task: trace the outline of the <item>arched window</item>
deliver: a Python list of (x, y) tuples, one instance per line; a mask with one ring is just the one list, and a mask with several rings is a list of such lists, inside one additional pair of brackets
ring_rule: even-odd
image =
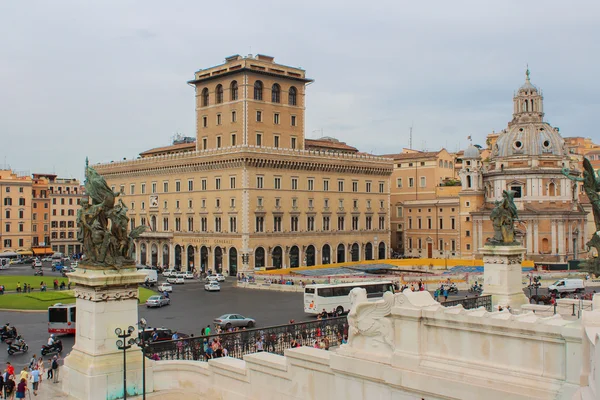
[(554, 182), (551, 182), (548, 186), (548, 196), (556, 196), (556, 187)]
[(279, 84), (275, 83), (272, 87), (272, 102), (275, 103), (280, 103), (280, 99), (281, 89)]
[(233, 101), (237, 100), (238, 98), (238, 87), (237, 80), (236, 82), (235, 80), (231, 82), (230, 89), (230, 100)]
[(472, 178), (469, 174), (467, 177), (467, 188), (471, 188), (472, 186)]
[(444, 168), (449, 168), (449, 165), (447, 160), (445, 161), (444, 162)]
[(223, 87), (220, 83), (219, 85), (217, 85), (215, 93), (216, 93), (216, 104), (222, 103), (223, 101)]
[(209, 93), (208, 88), (204, 88), (202, 91), (201, 95), (202, 97), (202, 106), (205, 107), (209, 105)]
[(293, 106), (297, 105), (297, 91), (295, 87), (290, 87), (288, 94), (288, 101), (289, 105), (293, 105)]
[(257, 100), (262, 100), (263, 98), (262, 93), (263, 95), (263, 85), (261, 81), (259, 80), (255, 82), (254, 87), (254, 99)]
[(533, 113), (534, 109), (534, 100), (530, 100), (531, 102), (531, 110)]

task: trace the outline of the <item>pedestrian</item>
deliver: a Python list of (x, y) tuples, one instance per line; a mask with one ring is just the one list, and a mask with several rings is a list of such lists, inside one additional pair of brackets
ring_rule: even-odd
[(37, 356), (35, 353), (30, 360), (29, 365), (29, 369), (31, 370), (36, 366), (37, 362)]
[(55, 355), (52, 360), (52, 365), (51, 363), (53, 374), (53, 383), (58, 383), (59, 381), (59, 363), (58, 356)]
[(264, 345), (262, 337), (258, 337), (260, 338), (257, 340), (255, 345), (257, 353), (258, 352), (263, 352), (264, 350)]
[(25, 365), (20, 373), (19, 380), (24, 379), (27, 381), (28, 379), (29, 381), (29, 373), (27, 365), (26, 367)]
[(446, 302), (448, 298), (448, 289), (445, 287), (444, 286), (443, 295)]
[(47, 380), (53, 379), (52, 359), (48, 359), (48, 365), (47, 376)]
[(434, 295), (434, 300), (437, 301), (438, 301), (439, 295), (439, 288), (435, 290)]
[(211, 332), (210, 325), (207, 325), (204, 331), (204, 335), (207, 336), (209, 336)]
[(36, 369), (35, 369), (31, 371), (32, 386), (34, 395), (35, 396), (37, 396), (37, 392), (39, 387), (40, 379), (41, 381), (40, 371)]
[(38, 361), (37, 362), (37, 369), (39, 370), (40, 374), (40, 382), (41, 382), (44, 375), (45, 370), (43, 357), (39, 357)]
[(9, 376), (12, 375), (14, 375), (15, 371), (14, 366), (9, 362), (7, 362), (7, 367), (6, 369)]
[(13, 399), (14, 393), (14, 392), (16, 385), (14, 375), (11, 374), (5, 382), (5, 399)]
[(17, 385), (16, 396), (17, 399), (24, 399), (25, 397), (25, 392), (29, 392), (29, 388), (27, 386), (27, 381), (25, 378), (21, 378), (19, 384)]

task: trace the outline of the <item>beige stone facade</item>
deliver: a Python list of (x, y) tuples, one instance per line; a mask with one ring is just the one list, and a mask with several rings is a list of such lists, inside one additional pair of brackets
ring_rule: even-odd
[(80, 202), (84, 195), (84, 189), (80, 184), (79, 180), (75, 179), (61, 178), (53, 177), (49, 183), (49, 194), (51, 205), (51, 214), (50, 218), (51, 224), (51, 246), (54, 251), (69, 255), (81, 252), (81, 245), (77, 240), (77, 211), (80, 206)]
[(304, 139), (304, 107), (305, 85), (310, 82), (303, 70), (274, 63), (272, 57), (260, 56), (253, 57), (228, 57), (225, 64), (196, 72), (194, 81), (188, 82), (196, 87), (197, 135), (195, 143), (182, 143), (143, 152), (138, 160), (96, 165), (97, 170), (115, 190), (124, 192), (123, 200), (128, 207), (131, 226), (146, 225), (150, 228), (136, 243), (136, 259), (141, 264), (180, 266), (184, 269), (211, 270), (235, 275), (238, 271), (264, 267), (293, 267), (389, 257), (390, 244), (389, 197), (389, 177), (392, 172), (391, 159), (360, 154), (352, 147), (329, 138), (312, 142)]

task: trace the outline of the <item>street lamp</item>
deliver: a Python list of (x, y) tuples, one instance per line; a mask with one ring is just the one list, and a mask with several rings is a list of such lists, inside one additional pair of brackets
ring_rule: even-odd
[(142, 375), (143, 395), (142, 399), (145, 400), (146, 398), (146, 371), (145, 367), (146, 349), (145, 345), (144, 336), (145, 330), (147, 326), (147, 322), (143, 317), (138, 323), (138, 329), (142, 332), (136, 340), (136, 344), (141, 348), (142, 352)]
[(127, 389), (126, 366), (126, 351), (130, 348), (136, 343), (135, 339), (131, 338), (132, 334), (135, 330), (134, 326), (129, 326), (125, 332), (120, 328), (116, 328), (115, 331), (116, 335), (120, 338), (116, 342), (117, 347), (119, 350), (123, 350), (123, 360), (124, 364), (123, 375), (123, 381), (124, 395), (123, 399), (126, 400), (127, 398)]

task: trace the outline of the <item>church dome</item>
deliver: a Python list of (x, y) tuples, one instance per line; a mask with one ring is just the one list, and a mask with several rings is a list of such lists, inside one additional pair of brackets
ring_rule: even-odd
[(467, 158), (471, 159), (472, 158), (477, 158), (480, 156), (480, 152), (478, 148), (472, 144), (470, 144), (468, 148), (464, 151), (463, 159)]
[(542, 122), (541, 123), (521, 124), (517, 124), (513, 125), (499, 135), (493, 150), (493, 157), (505, 157), (522, 155), (533, 156), (547, 155), (564, 156), (564, 140), (559, 134), (557, 129), (552, 127), (548, 123)]

